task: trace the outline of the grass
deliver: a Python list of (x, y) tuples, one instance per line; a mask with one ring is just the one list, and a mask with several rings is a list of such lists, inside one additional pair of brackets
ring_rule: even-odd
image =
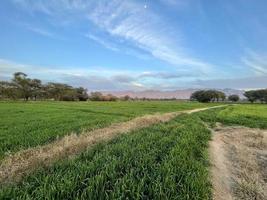
[(248, 127), (255, 128), (267, 129), (267, 105), (255, 104), (242, 104), (240, 105), (230, 106), (226, 108), (222, 108), (214, 109), (198, 113), (198, 116), (203, 120), (210, 123), (213, 127), (217, 121), (227, 125), (240, 125)]
[(212, 106), (210, 104), (190, 103), (170, 101), (154, 101), (150, 102), (82, 102), (28, 102), (0, 102), (0, 111), (1, 115), (0, 126), (0, 160), (6, 155), (20, 150), (50, 142), (55, 139), (74, 132), (79, 134), (84, 130), (90, 130), (107, 126), (113, 123), (118, 122), (125, 121), (144, 114), (151, 114), (157, 112), (170, 112), (191, 109), (208, 106)]
[[(209, 164), (207, 156), (207, 149), (211, 134), (202, 122), (209, 122), (213, 127), (217, 121), (229, 125), (242, 125), (250, 127), (267, 128), (267, 105), (255, 105), (243, 104), (224, 108), (218, 108), (188, 115), (179, 116), (170, 122), (157, 124), (150, 127), (134, 131), (129, 134), (120, 136), (108, 142), (98, 144), (74, 159), (61, 161), (50, 167), (39, 169), (16, 185), (3, 186), (0, 192), (0, 199), (182, 199), (211, 199), (211, 186), (209, 178)], [(100, 116), (105, 120), (126, 120), (142, 114), (158, 112), (168, 112), (205, 106), (201, 104), (191, 104), (171, 102), (123, 102), (122, 104), (112, 103), (90, 103), (84, 104), (66, 103), (58, 105), (58, 103), (37, 103), (38, 108), (42, 106), (57, 110), (61, 107), (63, 113), (72, 112), (77, 114), (79, 109), (94, 111), (95, 117)], [(36, 105), (24, 104), (35, 110), (28, 113), (36, 113)], [(113, 114), (120, 116), (129, 116), (121, 119), (116, 118)], [(46, 111), (51, 114), (51, 110)]]
[(0, 191), (0, 199), (111, 199), (191, 199), (211, 199), (211, 187), (208, 177), (207, 145), (211, 135), (199, 118), (191, 115), (183, 115), (167, 123), (163, 123), (133, 132), (127, 135), (121, 136), (107, 143), (99, 144), (92, 149), (85, 152), (76, 159), (62, 161), (54, 166), (46, 169), (42, 169), (28, 177), (18, 185), (6, 187)]

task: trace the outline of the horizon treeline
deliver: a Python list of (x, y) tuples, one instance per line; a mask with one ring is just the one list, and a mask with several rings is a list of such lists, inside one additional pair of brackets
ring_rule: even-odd
[[(13, 74), (13, 78), (9, 81), (0, 81), (0, 99), (10, 99), (15, 100), (24, 99), (25, 101), (32, 100), (45, 100), (68, 101), (85, 101), (89, 100), (94, 101), (112, 101), (121, 100), (125, 101), (132, 100), (154, 100), (147, 98), (132, 98), (127, 95), (123, 97), (119, 98), (111, 94), (104, 95), (100, 92), (91, 92), (90, 97), (86, 88), (80, 87), (76, 88), (67, 84), (50, 82), (43, 84), (41, 80), (37, 79), (32, 79), (28, 77), (28, 75), (22, 72), (17, 72)], [(195, 100), (201, 102), (207, 102), (224, 101), (228, 99), (228, 101), (236, 102), (240, 100), (239, 95), (229, 95), (228, 98), (226, 96), (223, 92), (216, 90), (199, 90), (191, 94), (190, 100)], [(256, 102), (267, 103), (267, 89), (262, 89), (258, 90), (253, 90), (247, 91), (243, 94), (247, 99), (248, 101), (252, 103)], [(169, 99), (163, 99), (166, 100), (177, 100), (174, 98)]]
[[(222, 92), (217, 90), (198, 90), (191, 94), (190, 100), (195, 100), (201, 102), (207, 102), (224, 101), (226, 100), (226, 96), (225, 93)], [(252, 103), (256, 102), (267, 103), (267, 89), (261, 89), (257, 90), (253, 90), (245, 91), (243, 95), (247, 98), (248, 101)], [(236, 102), (240, 100), (240, 97), (237, 95), (232, 94), (234, 95), (229, 95), (227, 99), (229, 101)]]
[(28, 78), (27, 74), (20, 72), (15, 72), (13, 78), (9, 81), (0, 81), (0, 97), (3, 99), (14, 99), (12, 100), (20, 99), (24, 99), (25, 101), (32, 100), (52, 99), (60, 101), (85, 101), (89, 98), (87, 93), (87, 89), (80, 87), (76, 88), (66, 84), (49, 82), (50, 83), (43, 84), (41, 80)]
[[(89, 100), (94, 101), (114, 101), (119, 100), (116, 96), (110, 94), (104, 95), (99, 92), (91, 92), (89, 96), (87, 89), (82, 87), (78, 87), (76, 88), (67, 84), (50, 82), (43, 84), (41, 80), (37, 79), (32, 79), (28, 77), (28, 75), (22, 72), (17, 72), (13, 74), (13, 78), (9, 81), (0, 81), (0, 99), (7, 99), (18, 100), (22, 99), (26, 101), (31, 100), (44, 100), (67, 101), (85, 101)], [(132, 99), (127, 95), (119, 99), (127, 101)]]

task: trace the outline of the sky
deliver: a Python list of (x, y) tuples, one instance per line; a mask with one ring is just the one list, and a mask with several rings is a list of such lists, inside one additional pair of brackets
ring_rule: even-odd
[(242, 89), (267, 88), (267, 0), (262, 0), (0, 0), (0, 80), (9, 80), (14, 72), (21, 71), (27, 74), (31, 78), (38, 78), (46, 82), (60, 82), (69, 84), (73, 86), (83, 86), (92, 91), (111, 91), (132, 90), (136, 91), (149, 90), (172, 90), (190, 88), (225, 88)]

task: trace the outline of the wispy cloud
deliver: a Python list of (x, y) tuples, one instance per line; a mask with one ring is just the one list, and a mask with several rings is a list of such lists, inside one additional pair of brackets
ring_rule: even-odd
[[(136, 1), (110, 0), (89, 1), (83, 0), (69, 1), (71, 0), (52, 0), (48, 1), (36, 0), (14, 0), (17, 4), (29, 9), (44, 13), (51, 17), (63, 16), (65, 13), (66, 19), (71, 12), (72, 15), (78, 15), (83, 18), (88, 20), (101, 30), (109, 34), (116, 40), (120, 40), (127, 44), (146, 52), (156, 58), (180, 68), (191, 68), (194, 70), (198, 70), (206, 73), (210, 73), (214, 67), (214, 66), (190, 55), (182, 43), (184, 43), (182, 34), (168, 27), (167, 21), (164, 17), (150, 9), (151, 8), (144, 7), (144, 3)], [(87, 34), (90, 38), (98, 42), (107, 48), (113, 50), (117, 50), (117, 48), (96, 37), (91, 34)], [(176, 3), (173, 1), (169, 1), (169, 3)]]
[(28, 27), (28, 31), (29, 30), (36, 33), (41, 35), (44, 36), (53, 38), (56, 36), (54, 34), (50, 32), (39, 28), (33, 27)]
[[(6, 80), (11, 78), (13, 73), (20, 71), (25, 73), (32, 77), (38, 78), (47, 82), (51, 81), (54, 82), (63, 82), (75, 86), (82, 86), (87, 88), (91, 90), (134, 90), (159, 89), (166, 89), (166, 87), (171, 88), (177, 88), (176, 82), (181, 79), (190, 77), (191, 76), (183, 72), (173, 72), (173, 73), (165, 71), (158, 72), (154, 71), (123, 71), (109, 70), (108, 68), (98, 67), (68, 67), (59, 66), (55, 67), (30, 65), (25, 64), (21, 64), (8, 60), (0, 59), (0, 72), (1, 76), (0, 78)], [(101, 74), (98, 73), (101, 69)]]
[(260, 54), (255, 52), (251, 50), (247, 50), (247, 52), (245, 56), (241, 58), (242, 62), (248, 67), (257, 75), (266, 75), (267, 73), (267, 54)]
[(85, 35), (85, 36), (90, 39), (100, 44), (106, 48), (114, 51), (119, 51), (119, 50), (116, 46), (111, 43), (104, 40), (104, 38), (101, 38), (97, 36), (90, 33), (88, 34)]

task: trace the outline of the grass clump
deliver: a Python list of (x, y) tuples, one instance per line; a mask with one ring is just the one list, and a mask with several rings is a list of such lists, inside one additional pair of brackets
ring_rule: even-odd
[(0, 191), (0, 198), (5, 199), (114, 199), (191, 199), (211, 199), (211, 187), (208, 177), (208, 165), (206, 148), (211, 135), (198, 117), (183, 115), (167, 123), (163, 123), (139, 130), (126, 135), (121, 136), (109, 142), (100, 144), (82, 154), (77, 158), (73, 160), (65, 160), (47, 169), (42, 169), (28, 177), (20, 185), (6, 187)]

